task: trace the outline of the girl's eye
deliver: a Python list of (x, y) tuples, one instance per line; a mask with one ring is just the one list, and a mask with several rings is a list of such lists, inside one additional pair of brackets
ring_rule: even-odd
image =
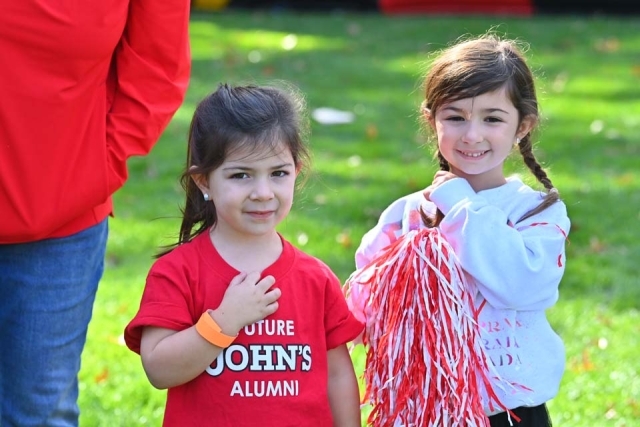
[(501, 119), (497, 117), (488, 117), (485, 119), (487, 122), (494, 123), (502, 122), (502, 119)]
[(450, 116), (446, 118), (445, 119), (445, 120), (450, 121), (456, 121), (456, 122), (460, 121), (464, 121), (464, 118), (461, 116)]
[(238, 173), (233, 174), (229, 177), (232, 179), (245, 179), (249, 177), (250, 176), (246, 173), (244, 172), (240, 172)]
[(290, 174), (286, 171), (280, 170), (277, 171), (274, 171), (272, 174), (272, 176), (277, 177), (284, 177)]

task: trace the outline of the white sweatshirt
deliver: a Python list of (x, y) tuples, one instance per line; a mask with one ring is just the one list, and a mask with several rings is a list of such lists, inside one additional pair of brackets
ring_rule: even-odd
[[(476, 306), (481, 308), (479, 316), (481, 337), (487, 355), (502, 379), (514, 387), (494, 386), (501, 402), (511, 409), (521, 406), (536, 406), (548, 401), (557, 394), (565, 363), (564, 345), (558, 335), (553, 331), (546, 318), (545, 311), (557, 302), (559, 284), (565, 268), (565, 242), (570, 226), (565, 205), (559, 201), (536, 215), (516, 224), (525, 213), (539, 205), (544, 194), (533, 190), (516, 177), (511, 177), (505, 185), (476, 193), (465, 179), (458, 178), (447, 181), (431, 193), (432, 204), (419, 192), (404, 197), (392, 203), (382, 214), (377, 225), (363, 236), (362, 241), (356, 252), (356, 268), (362, 268), (371, 261), (380, 250), (406, 232), (423, 226), (419, 213), (420, 206), (428, 213), (435, 213), (435, 205), (446, 215), (440, 225), (441, 232), (454, 250), (469, 281), (477, 287)], [(485, 410), (488, 415), (494, 414), (485, 404)]]

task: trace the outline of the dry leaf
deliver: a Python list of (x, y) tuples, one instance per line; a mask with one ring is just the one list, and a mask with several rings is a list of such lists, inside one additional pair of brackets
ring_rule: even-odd
[(582, 371), (590, 371), (594, 370), (594, 366), (590, 358), (589, 352), (588, 349), (584, 349), (582, 353), (582, 358), (580, 367)]
[(616, 408), (609, 408), (605, 414), (605, 418), (609, 420), (617, 417), (617, 413), (615, 409)]
[(372, 140), (376, 139), (377, 138), (379, 133), (378, 129), (376, 125), (372, 123), (369, 123), (366, 128), (366, 135), (367, 139)]
[(109, 376), (109, 372), (107, 368), (104, 368), (101, 372), (94, 377), (94, 382), (97, 383), (101, 383), (107, 380)]
[(341, 233), (336, 236), (336, 242), (345, 248), (349, 248), (352, 246), (352, 242), (350, 236), (345, 232)]
[(617, 176), (616, 179), (616, 183), (621, 186), (634, 184), (633, 183), (634, 179), (634, 174), (630, 172), (622, 175)]
[(605, 52), (609, 53), (618, 51), (620, 47), (620, 40), (614, 37), (610, 37), (610, 38), (598, 40), (595, 45), (595, 49), (600, 52)]
[(605, 246), (603, 242), (601, 242), (599, 238), (597, 236), (593, 236), (590, 240), (589, 246), (590, 250), (594, 253), (601, 253), (605, 250)]

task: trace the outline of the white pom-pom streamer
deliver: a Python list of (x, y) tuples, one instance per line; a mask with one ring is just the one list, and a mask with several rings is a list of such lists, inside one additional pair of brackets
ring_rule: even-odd
[(496, 377), (495, 370), (488, 363), (480, 339), (477, 315), (473, 303), (473, 295), (465, 281), (464, 275), (452, 249), (436, 228), (409, 232), (383, 250), (370, 264), (354, 273), (347, 281), (347, 297), (354, 288), (369, 287), (368, 292), (358, 292), (359, 296), (366, 298), (366, 327), (362, 341), (367, 347), (366, 369), (364, 374), (366, 385), (364, 401), (373, 405), (368, 424), (374, 426), (410, 426), (489, 427), (489, 422), (483, 408), (482, 391), (486, 393), (489, 408), (507, 410), (493, 391), (489, 377)]

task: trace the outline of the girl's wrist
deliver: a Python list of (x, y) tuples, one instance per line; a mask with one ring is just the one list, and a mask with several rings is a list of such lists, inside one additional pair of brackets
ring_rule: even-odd
[(223, 349), (229, 347), (234, 342), (238, 335), (228, 335), (224, 333), (214, 319), (210, 314), (210, 310), (206, 310), (201, 316), (200, 319), (196, 322), (195, 327), (196, 330), (200, 336), (210, 343)]
[(432, 190), (430, 194), (430, 200), (441, 210), (443, 214), (447, 215), (456, 204), (462, 200), (473, 198), (476, 193), (468, 182), (468, 181), (463, 178), (454, 178), (443, 183), (443, 184)]
[(221, 311), (219, 307), (214, 310), (208, 310), (209, 314), (221, 329), (222, 333), (226, 335), (232, 336), (236, 336), (242, 328), (242, 325), (237, 325), (230, 319)]

